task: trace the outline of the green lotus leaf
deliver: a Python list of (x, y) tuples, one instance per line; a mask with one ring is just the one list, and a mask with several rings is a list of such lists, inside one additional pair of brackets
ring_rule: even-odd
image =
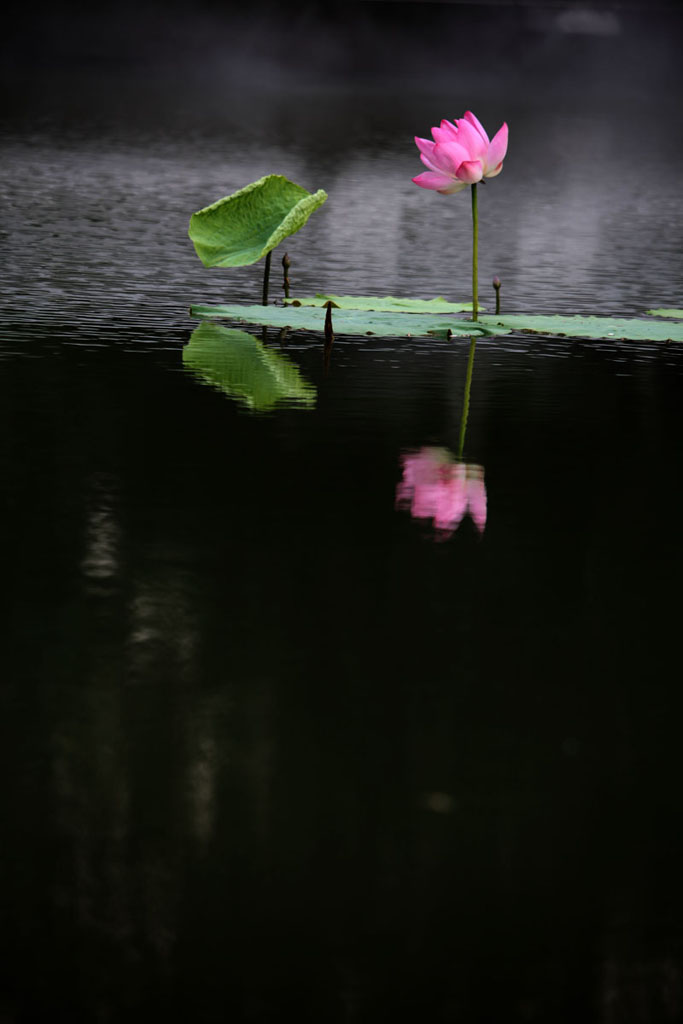
[(311, 215), (328, 198), (325, 190), (319, 190), (313, 194), (281, 175), (272, 174), (258, 180), (230, 195), (193, 214), (190, 220), (189, 233), (198, 256), (205, 266), (236, 267), (255, 263), (290, 235), (301, 229)]
[[(619, 318), (596, 316), (532, 315), (523, 314), (501, 316), (485, 315), (475, 322), (450, 315), (441, 316), (428, 314), (332, 309), (333, 330), (340, 335), (371, 335), (395, 337), (416, 337), (432, 335), (436, 337), (502, 335), (521, 333), (553, 337), (604, 340), (683, 341), (683, 323), (667, 322), (644, 318)], [(200, 318), (225, 318), (252, 323), (322, 332), (324, 328), (325, 310), (315, 307), (236, 305), (206, 306), (191, 306), (191, 315)]]
[(683, 309), (673, 309), (659, 308), (645, 311), (650, 315), (658, 317), (666, 317), (676, 319), (683, 319)]
[(668, 341), (683, 341), (683, 324), (660, 322), (643, 318), (621, 318), (600, 316), (538, 315), (519, 314), (498, 316), (486, 315), (480, 319), (493, 333), (519, 333), (536, 334), (545, 336), (603, 340)]
[(252, 335), (240, 330), (233, 330), (208, 322), (203, 322), (193, 333), (182, 355), (184, 365), (203, 381), (242, 403), (254, 411), (269, 411), (281, 402), (293, 402), (306, 407), (314, 407), (316, 400), (316, 389), (302, 377), (298, 368), (286, 355), (267, 347)]
[[(451, 315), (445, 318), (436, 315), (397, 313), (369, 312), (354, 310), (332, 309), (333, 330), (340, 335), (371, 335), (393, 337), (425, 336), (431, 334), (478, 336), (495, 333), (508, 333), (489, 329), (481, 323), (456, 319)], [(191, 315), (198, 318), (225, 318), (249, 323), (324, 332), (326, 310), (314, 307), (238, 305), (205, 306), (196, 305), (190, 308)]]
[[(443, 314), (467, 312), (472, 310), (472, 302), (453, 303), (440, 296), (429, 300), (386, 296), (345, 296), (317, 294), (313, 297), (295, 297), (284, 300), (286, 305), (297, 306), (325, 306), (330, 300), (335, 307), (342, 309), (386, 312), (429, 313)], [(480, 311), (485, 308), (480, 306)]]

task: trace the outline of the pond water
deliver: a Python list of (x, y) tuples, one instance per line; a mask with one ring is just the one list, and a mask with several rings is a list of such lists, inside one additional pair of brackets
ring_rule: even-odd
[[(330, 199), (276, 255), (291, 254), (293, 291), (468, 297), (470, 221), (467, 197), (434, 197), (409, 182), (421, 170), (411, 138), (454, 111), (452, 95), (322, 94), (304, 109), (284, 95), (260, 96), (242, 110), (163, 105), (163, 118), (75, 92), (68, 105), (9, 112), (2, 140), (3, 235), (9, 252), (0, 287), (4, 316), (0, 366), (0, 512), (4, 605), (1, 683), (0, 1016), (3, 1021), (280, 1020), (292, 1012), (300, 1021), (680, 1020), (683, 924), (678, 581), (682, 574), (683, 351), (674, 345), (602, 343), (522, 337), (483, 339), (476, 347), (464, 444), (460, 451), (469, 342), (338, 337), (326, 358), (318, 335), (265, 333), (265, 346), (305, 384), (307, 399), (255, 410), (247, 387), (223, 387), (182, 358), (192, 332), (189, 303), (258, 300), (261, 268), (207, 272), (185, 236), (190, 212), (264, 174), (278, 171)], [(669, 132), (673, 98), (657, 112), (618, 101), (598, 109), (486, 98), (474, 109), (490, 128), (510, 122), (510, 154), (503, 174), (480, 191), (482, 303), (491, 307), (493, 274), (503, 279), (503, 309), (634, 314), (681, 303), (680, 139)], [(656, 180), (626, 173), (635, 119)]]

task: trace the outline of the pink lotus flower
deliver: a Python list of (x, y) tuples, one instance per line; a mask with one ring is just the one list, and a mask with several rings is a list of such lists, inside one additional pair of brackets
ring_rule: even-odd
[(491, 140), (475, 115), (468, 110), (462, 118), (453, 122), (442, 120), (440, 127), (431, 128), (434, 141), (417, 137), (415, 141), (420, 151), (421, 160), (428, 169), (411, 180), (421, 187), (437, 191), (442, 194), (452, 194), (500, 173), (508, 145), (508, 128), (505, 122)]
[(487, 515), (487, 502), (483, 468), (475, 464), (456, 461), (447, 448), (425, 447), (416, 452), (402, 455), (403, 479), (397, 489), (396, 508), (408, 508), (415, 519), (431, 519), (438, 534), (445, 539), (457, 529), (464, 516), (468, 513), (480, 532), (484, 531)]

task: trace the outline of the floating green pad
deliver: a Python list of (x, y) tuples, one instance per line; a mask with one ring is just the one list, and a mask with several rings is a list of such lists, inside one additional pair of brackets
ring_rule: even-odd
[[(434, 315), (372, 312), (339, 309), (332, 311), (333, 330), (340, 335), (371, 335), (393, 337), (425, 336), (429, 334), (477, 336), (508, 332), (492, 331), (482, 324), (464, 320), (455, 320), (452, 315), (445, 318)], [(285, 307), (252, 305), (246, 306), (234, 305), (206, 306), (196, 305), (190, 308), (190, 315), (199, 318), (227, 318), (249, 323), (324, 332), (326, 310), (314, 307)]]
[(661, 308), (659, 309), (646, 310), (647, 314), (659, 317), (665, 317), (677, 319), (683, 319), (683, 309), (665, 309)]
[[(438, 337), (500, 335), (523, 333), (553, 337), (605, 340), (683, 341), (683, 324), (650, 319), (518, 314), (502, 316), (484, 315), (476, 322), (457, 318), (452, 315), (442, 316), (413, 313), (389, 313), (339, 309), (332, 311), (333, 330), (340, 335), (370, 335), (394, 337), (417, 337), (431, 335)], [(238, 305), (202, 306), (191, 306), (190, 314), (198, 318), (228, 318), (250, 323), (322, 332), (324, 328), (325, 310), (313, 307)]]
[(198, 256), (205, 266), (233, 267), (253, 264), (263, 257), (287, 237), (301, 229), (311, 215), (328, 198), (325, 190), (319, 190), (313, 194), (281, 175), (272, 174), (262, 178), (232, 194), (193, 214), (190, 220), (189, 233)]
[(428, 300), (387, 296), (383, 297), (369, 296), (345, 296), (317, 294), (313, 297), (292, 298), (284, 300), (286, 305), (297, 306), (324, 306), (331, 300), (334, 306), (341, 309), (388, 312), (425, 313), (447, 314), (472, 311), (472, 302), (456, 303), (450, 302), (442, 297), (433, 298)]
[(268, 411), (282, 401), (294, 402), (306, 407), (314, 407), (316, 400), (316, 389), (302, 377), (297, 366), (285, 355), (267, 347), (254, 336), (243, 331), (229, 329), (205, 321), (193, 333), (182, 354), (183, 364), (204, 382), (213, 386), (232, 398), (236, 398), (253, 411)]
[(480, 319), (493, 333), (528, 333), (546, 336), (603, 340), (670, 341), (683, 341), (683, 324), (660, 322), (643, 318), (618, 318), (599, 316), (535, 315), (519, 314), (502, 316), (486, 315)]

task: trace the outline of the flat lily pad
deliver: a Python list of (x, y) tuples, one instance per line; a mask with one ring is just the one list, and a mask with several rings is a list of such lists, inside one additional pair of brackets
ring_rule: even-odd
[(659, 309), (646, 310), (647, 314), (658, 317), (666, 317), (676, 319), (683, 319), (683, 309), (677, 309), (657, 308)]
[[(425, 336), (431, 334), (440, 336), (461, 335), (465, 336), (507, 333), (489, 329), (481, 323), (434, 315), (372, 312), (339, 309), (333, 311), (332, 321), (334, 332), (343, 335), (371, 335), (393, 337)], [(314, 307), (241, 306), (236, 305), (204, 306), (196, 305), (190, 308), (191, 315), (198, 318), (227, 318), (243, 322), (312, 331), (324, 331), (326, 310)]]
[(286, 305), (295, 306), (324, 306), (331, 301), (333, 306), (341, 309), (385, 312), (430, 313), (442, 314), (468, 312), (472, 310), (472, 302), (453, 303), (440, 296), (429, 300), (386, 296), (345, 296), (317, 294), (313, 296), (284, 299)]
[[(484, 315), (476, 322), (459, 318), (452, 314), (440, 316), (431, 314), (351, 310), (333, 310), (333, 329), (340, 335), (371, 335), (393, 337), (417, 337), (431, 335), (437, 337), (503, 335), (518, 333), (552, 337), (602, 340), (683, 341), (683, 323), (644, 318), (620, 318), (593, 316), (531, 315), (524, 314), (500, 316)], [(324, 328), (325, 310), (315, 307), (242, 306), (238, 305), (204, 306), (191, 306), (191, 315), (200, 318), (225, 318), (252, 323), (322, 332)]]
[(485, 315), (480, 320), (494, 333), (526, 333), (546, 336), (603, 340), (669, 341), (683, 341), (683, 324), (660, 322), (643, 318), (623, 318), (596, 316), (537, 315), (518, 314), (501, 316)]
[(230, 195), (193, 214), (190, 220), (189, 233), (198, 256), (206, 267), (234, 267), (253, 264), (263, 257), (287, 237), (301, 229), (311, 215), (328, 198), (325, 190), (319, 190), (313, 194), (281, 175), (272, 174), (258, 180)]
[(216, 324), (204, 321), (193, 333), (182, 354), (183, 364), (205, 383), (211, 385), (230, 397), (238, 400), (253, 411), (269, 411), (281, 402), (293, 402), (305, 407), (314, 407), (316, 400), (316, 389), (302, 377), (298, 368), (286, 355), (269, 348), (252, 335), (244, 331), (228, 329)]

